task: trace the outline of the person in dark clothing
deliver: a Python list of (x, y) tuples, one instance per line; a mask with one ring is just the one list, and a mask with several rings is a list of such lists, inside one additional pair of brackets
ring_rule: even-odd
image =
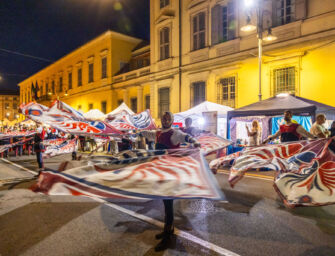
[(330, 134), (330, 137), (334, 137), (335, 135), (335, 121), (333, 121), (329, 130)]
[(302, 137), (310, 138), (312, 139), (316, 139), (316, 137), (304, 129), (300, 124), (294, 123), (292, 121), (292, 116), (293, 116), (291, 111), (288, 110), (284, 112), (284, 116), (285, 124), (281, 125), (280, 126), (279, 130), (274, 134), (273, 135), (268, 137), (263, 143), (264, 144), (280, 136), (280, 139), (282, 143), (287, 142), (298, 141)]
[(42, 126), (39, 126), (35, 135), (34, 136), (34, 150), (36, 154), (39, 170), (39, 172), (43, 170), (44, 170), (44, 166), (42, 154), (45, 150), (43, 143), (43, 141), (45, 137), (45, 131)]
[[(157, 132), (155, 131), (142, 131), (139, 135), (143, 136), (152, 142), (156, 138), (156, 149), (174, 149), (179, 148), (181, 143), (192, 143), (196, 147), (200, 147), (200, 144), (193, 138), (189, 135), (177, 129), (174, 129), (171, 127), (173, 122), (173, 114), (170, 112), (165, 112), (161, 119), (162, 126), (162, 130)], [(172, 236), (174, 232), (174, 228), (173, 223), (174, 219), (173, 208), (173, 199), (165, 199), (163, 201), (165, 212), (165, 220), (164, 229), (162, 233), (156, 235), (156, 239), (163, 239), (155, 248), (156, 251), (161, 251), (167, 249), (170, 245)]]

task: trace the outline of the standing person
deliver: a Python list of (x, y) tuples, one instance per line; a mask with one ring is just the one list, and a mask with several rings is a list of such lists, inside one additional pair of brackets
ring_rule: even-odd
[(264, 144), (280, 136), (280, 139), (282, 143), (286, 142), (299, 141), (301, 137), (305, 137), (313, 139), (317, 138), (303, 128), (300, 124), (294, 123), (292, 121), (292, 116), (293, 116), (291, 111), (288, 110), (284, 112), (284, 116), (285, 124), (281, 125), (280, 126), (279, 130), (274, 134), (273, 135), (268, 137), (263, 143)]
[(253, 120), (252, 123), (252, 128), (250, 131), (249, 128), (246, 124), (247, 133), (249, 138), (249, 140), (248, 146), (259, 146), (260, 144), (261, 131), (259, 123), (257, 120)]
[(38, 164), (39, 168), (39, 174), (40, 172), (40, 171), (44, 170), (44, 165), (43, 161), (42, 154), (45, 150), (43, 143), (43, 141), (45, 137), (45, 131), (42, 126), (38, 126), (36, 132), (36, 133), (34, 136), (34, 150), (36, 154)]
[(327, 138), (330, 133), (329, 132), (323, 125), (326, 121), (326, 116), (323, 114), (317, 114), (316, 116), (316, 120), (312, 126), (310, 132), (310, 133), (319, 138)]
[(333, 121), (329, 130), (330, 134), (330, 137), (334, 137), (335, 135), (335, 121)]
[[(156, 149), (175, 149), (180, 147), (180, 143), (186, 143), (184, 142), (192, 143), (196, 147), (200, 147), (200, 144), (193, 138), (189, 135), (171, 127), (173, 122), (173, 114), (170, 112), (165, 112), (161, 118), (162, 130), (160, 131), (143, 131), (139, 134), (150, 140), (156, 139)], [(173, 208), (173, 199), (165, 199), (163, 200), (165, 212), (165, 218), (164, 229), (162, 233), (156, 235), (156, 239), (162, 239), (162, 241), (155, 247), (155, 251), (161, 251), (166, 249), (170, 246), (172, 236), (174, 232), (174, 228), (173, 223), (174, 219)]]

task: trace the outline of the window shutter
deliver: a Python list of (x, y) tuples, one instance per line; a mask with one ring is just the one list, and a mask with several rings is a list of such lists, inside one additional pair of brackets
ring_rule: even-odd
[(280, 1), (276, 0), (278, 1), (273, 1), (272, 18), (272, 25), (273, 27), (281, 25), (280, 21), (280, 17), (282, 1)]
[(296, 0), (295, 7), (295, 20), (299, 20), (307, 18), (306, 17), (306, 0)]
[(273, 18), (273, 12), (272, 1), (268, 1), (270, 2), (264, 2), (264, 6), (263, 19), (263, 28), (266, 29), (271, 28), (272, 26), (273, 21), (272, 16)]
[(220, 5), (216, 5), (212, 8), (211, 13), (211, 43), (212, 45), (220, 43), (219, 42), (219, 23), (220, 25), (219, 19), (221, 8), (221, 6)]
[(231, 40), (235, 38), (236, 28), (235, 11), (234, 1), (229, 1), (227, 6), (228, 24), (228, 40)]

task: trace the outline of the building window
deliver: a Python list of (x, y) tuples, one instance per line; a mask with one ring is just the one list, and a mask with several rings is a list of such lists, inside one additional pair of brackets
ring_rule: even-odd
[(133, 112), (137, 113), (137, 98), (131, 98), (131, 108), (133, 111)]
[(274, 83), (274, 87), (275, 95), (281, 93), (295, 93), (295, 67), (286, 67), (288, 68), (275, 69), (273, 72)]
[(161, 9), (169, 5), (170, 4), (170, 0), (160, 0), (160, 9)]
[(17, 103), (13, 103), (13, 109), (16, 110), (17, 110)]
[(93, 109), (93, 104), (91, 103), (88, 104), (88, 109), (91, 110)]
[(150, 95), (146, 95), (145, 98), (145, 109), (150, 109)]
[(286, 24), (294, 21), (295, 19), (295, 0), (276, 0), (275, 2), (274, 0), (275, 8), (274, 9), (275, 13), (275, 20), (274, 22), (276, 26), (278, 26)]
[(62, 92), (63, 90), (63, 78), (61, 77), (59, 77), (59, 92)]
[(106, 101), (102, 101), (101, 104), (101, 110), (105, 115), (107, 111), (107, 102)]
[(202, 82), (196, 82), (192, 83), (191, 88), (191, 105), (192, 107), (197, 105), (205, 101), (206, 99), (206, 87), (205, 82), (201, 81)]
[(229, 78), (224, 78), (219, 80), (218, 85), (218, 103), (224, 105), (234, 108), (235, 108), (236, 90), (235, 77), (227, 77)]
[(44, 95), (43, 94), (43, 82), (42, 85), (40, 87), (40, 96)]
[(205, 41), (206, 37), (205, 32), (206, 32), (205, 25), (205, 12), (201, 12), (192, 17), (192, 30), (193, 46), (193, 50), (196, 50), (201, 49), (205, 47)]
[(82, 108), (82, 106), (80, 105), (78, 105), (78, 110), (81, 110)]
[(163, 88), (159, 89), (159, 117), (162, 117), (162, 114), (165, 112), (169, 111), (170, 105), (170, 89), (168, 88)]
[(45, 93), (47, 96), (49, 92), (48, 83), (46, 83), (46, 89)]
[(122, 98), (121, 100), (120, 98), (117, 102), (118, 106), (120, 106), (123, 102)]
[(88, 76), (88, 81), (89, 83), (93, 82), (93, 63), (89, 63), (88, 67), (89, 71)]
[(77, 72), (78, 78), (78, 82), (77, 80), (78, 84), (76, 85), (81, 86), (82, 86), (82, 68), (78, 68), (78, 72), (77, 70), (78, 74)]
[(13, 100), (16, 101), (17, 99), (17, 97), (14, 97)]
[(104, 79), (102, 78), (107, 78), (107, 57), (103, 57), (101, 60), (102, 69), (101, 78)]
[(5, 103), (5, 109), (9, 109), (9, 103)]
[(56, 82), (52, 81), (52, 93), (55, 94), (55, 83)]
[(72, 89), (72, 72), (69, 72), (68, 75), (68, 89)]
[(162, 60), (166, 59), (170, 57), (170, 29), (167, 27), (165, 27), (160, 30), (160, 60)]
[(212, 11), (212, 15), (211, 17), (212, 21), (211, 34), (211, 40), (213, 45), (216, 44), (230, 40), (234, 39), (236, 36), (236, 24), (235, 9), (234, 2), (230, 1), (227, 5), (223, 6), (218, 4), (213, 7), (211, 13)]

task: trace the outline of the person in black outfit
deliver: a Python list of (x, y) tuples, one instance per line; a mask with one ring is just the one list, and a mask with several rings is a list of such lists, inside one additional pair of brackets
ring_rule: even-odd
[(330, 137), (334, 137), (335, 135), (335, 121), (333, 121), (329, 130), (330, 132)]

